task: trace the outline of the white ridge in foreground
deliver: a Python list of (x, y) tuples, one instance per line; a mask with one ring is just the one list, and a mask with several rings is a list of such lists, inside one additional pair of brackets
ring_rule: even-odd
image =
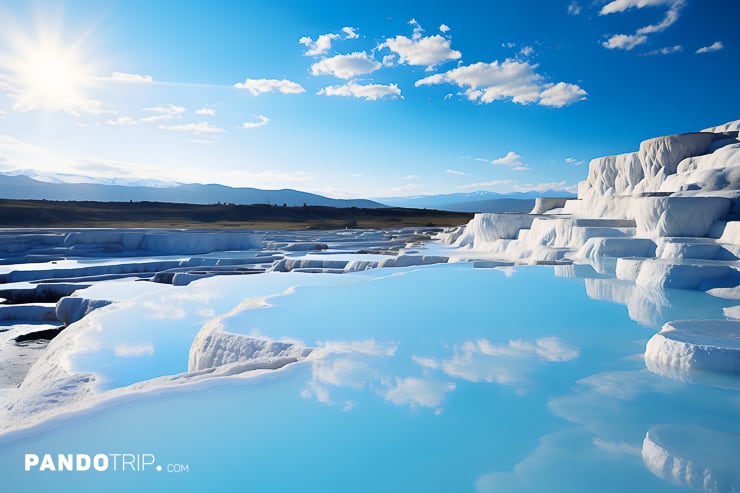
[(734, 374), (740, 374), (740, 321), (732, 320), (683, 320), (666, 323), (658, 334), (654, 335), (646, 344), (645, 359), (647, 367), (656, 373), (661, 374), (671, 370), (687, 373), (696, 370), (704, 370)]

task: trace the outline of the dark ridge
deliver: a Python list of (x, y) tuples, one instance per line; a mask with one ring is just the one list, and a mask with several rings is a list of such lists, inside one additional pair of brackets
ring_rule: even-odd
[(343, 208), (319, 206), (305, 206), (293, 207), (262, 204), (248, 205), (222, 204), (205, 205), (152, 202), (115, 202), (16, 200), (0, 199), (0, 227), (136, 227), (217, 228), (239, 227), (273, 229), (308, 229), (375, 228), (411, 226), (443, 227), (464, 224), (474, 216), (468, 213), (421, 209), (391, 208)]

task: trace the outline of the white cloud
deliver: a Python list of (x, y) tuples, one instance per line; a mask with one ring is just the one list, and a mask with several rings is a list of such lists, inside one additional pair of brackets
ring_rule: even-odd
[(567, 362), (576, 358), (581, 354), (579, 349), (566, 344), (557, 337), (544, 337), (529, 341), (518, 339), (498, 344), (485, 339), (469, 341), (455, 347), (450, 358), (437, 361), (427, 358), (417, 358), (413, 361), (428, 369), (439, 368), (448, 376), (474, 382), (489, 382), (518, 387), (531, 383), (528, 375), (544, 362)]
[(398, 348), (397, 344), (393, 343), (386, 343), (380, 342), (374, 339), (368, 339), (356, 341), (322, 341), (318, 343), (318, 347), (314, 352), (316, 356), (328, 354), (343, 354), (356, 353), (373, 356), (393, 356), (396, 352)]
[(651, 6), (671, 5), (677, 3), (676, 0), (613, 0), (602, 7), (599, 15), (605, 15), (622, 12), (631, 8), (641, 8)]
[(567, 10), (567, 14), (575, 16), (580, 14), (582, 8), (581, 7), (578, 3), (577, 1), (573, 1), (568, 5)]
[(511, 185), (515, 182), (512, 180), (493, 180), (493, 181), (473, 183), (459, 186), (456, 188), (460, 190), (476, 189), (491, 188), (504, 185)]
[(358, 84), (354, 82), (350, 82), (346, 84), (335, 86), (330, 86), (323, 88), (316, 94), (328, 96), (349, 96), (373, 101), (381, 99), (396, 99), (401, 97), (401, 92), (396, 84), (382, 85), (384, 84)]
[(560, 108), (584, 100), (587, 96), (587, 92), (575, 84), (560, 82), (545, 89), (540, 95), (539, 105)]
[(643, 56), (663, 55), (667, 55), (683, 51), (683, 46), (679, 45), (674, 45), (674, 46), (659, 48), (661, 49), (652, 50), (643, 54)]
[[(386, 39), (383, 43), (379, 44), (377, 49), (387, 48), (399, 56), (399, 63), (418, 66), (426, 66), (428, 71), (446, 61), (460, 59), (462, 55), (459, 51), (452, 49), (450, 39), (438, 34), (426, 37), (422, 36), (423, 28), (413, 19), (408, 23), (414, 27), (412, 38), (401, 35)], [(443, 33), (450, 28), (443, 24), (440, 29)]]
[(523, 47), (522, 47), (519, 53), (523, 56), (526, 57), (530, 56), (534, 51), (534, 48), (530, 46), (525, 46)]
[(565, 162), (572, 165), (581, 165), (586, 163), (586, 161), (584, 160), (579, 160), (575, 158), (571, 157), (569, 157), (565, 159)]
[(303, 55), (310, 56), (316, 56), (325, 54), (331, 49), (333, 41), (343, 39), (349, 40), (359, 38), (357, 32), (357, 28), (346, 26), (341, 29), (341, 35), (337, 33), (329, 33), (320, 35), (314, 40), (308, 36), (304, 36), (299, 39), (299, 43), (307, 47), (307, 51)]
[(536, 184), (514, 185), (513, 190), (519, 192), (529, 192), (533, 191), (538, 192), (543, 192), (552, 190), (555, 191), (562, 191), (570, 193), (577, 193), (577, 185), (570, 185), (564, 180), (556, 182), (545, 182)]
[(341, 358), (331, 361), (318, 361), (312, 364), (312, 376), (315, 381), (339, 387), (347, 387), (355, 389), (360, 389), (366, 386), (374, 375), (374, 371), (366, 364), (349, 358)]
[(128, 344), (119, 344), (114, 347), (114, 355), (120, 357), (132, 357), (153, 356), (155, 351), (154, 345), (150, 344), (130, 345)]
[(614, 0), (603, 6), (599, 15), (606, 15), (623, 12), (629, 9), (634, 8), (640, 9), (646, 7), (669, 5), (668, 10), (662, 20), (656, 24), (648, 25), (638, 29), (634, 34), (618, 34), (610, 36), (608, 40), (601, 44), (608, 49), (619, 49), (630, 50), (639, 45), (646, 43), (648, 38), (647, 35), (662, 32), (672, 25), (678, 20), (681, 8), (685, 5), (685, 0)]
[(205, 107), (199, 109), (195, 111), (195, 114), (199, 115), (208, 116), (215, 116), (216, 112), (214, 108)]
[(246, 122), (242, 123), (241, 127), (247, 129), (258, 128), (266, 125), (270, 122), (269, 118), (263, 115), (255, 115), (257, 121), (250, 122)]
[(612, 36), (601, 45), (608, 49), (619, 49), (630, 50), (637, 46), (647, 42), (647, 36), (641, 35), (629, 35), (620, 34)]
[(153, 113), (154, 115), (147, 117), (141, 118), (140, 122), (146, 122), (165, 121), (180, 118), (182, 114), (186, 111), (186, 107), (170, 104), (166, 104), (168, 105), (162, 106), (144, 108), (143, 111)]
[(365, 51), (360, 52), (356, 52), (346, 55), (338, 55), (329, 58), (325, 58), (311, 66), (311, 72), (314, 76), (323, 75), (332, 75), (339, 78), (346, 79), (350, 79), (359, 75), (367, 74), (375, 71), (381, 68), (381, 64), (369, 56)]
[(247, 78), (243, 83), (237, 83), (233, 86), (238, 89), (248, 89), (253, 95), (257, 95), (264, 93), (276, 91), (285, 94), (296, 94), (304, 92), (306, 91), (300, 84), (284, 79), (280, 80), (276, 79), (251, 79)]
[(113, 72), (110, 78), (112, 80), (120, 82), (137, 83), (153, 83), (153, 78), (149, 75), (145, 75), (135, 74), (120, 72)]
[(521, 161), (522, 156), (513, 151), (509, 151), (505, 156), (492, 160), (490, 164), (496, 165), (500, 165), (507, 166), (515, 170), (528, 170), (528, 165)]
[(445, 24), (441, 24), (439, 27), (439, 31), (443, 33), (447, 33), (450, 29), (450, 27)]
[(460, 176), (469, 176), (472, 174), (456, 170), (451, 169), (447, 169), (446, 172), (446, 173)]
[(408, 21), (408, 23), (413, 29), (412, 34), (412, 38), (416, 40), (417, 39), (421, 39), (421, 38), (423, 34), (424, 30), (418, 21), (414, 18), (413, 18)]
[(405, 378), (396, 378), (395, 384), (385, 391), (381, 392), (380, 395), (391, 403), (398, 405), (408, 405), (412, 407), (422, 407), (433, 408), (439, 406), (444, 399), (446, 393), (455, 390), (455, 384), (423, 379), (412, 377)]
[(212, 134), (224, 132), (224, 129), (204, 121), (199, 123), (195, 123), (172, 125), (159, 125), (160, 130), (161, 129), (173, 131), (188, 132), (195, 134)]
[(718, 51), (723, 49), (724, 47), (723, 43), (721, 41), (717, 41), (712, 44), (711, 45), (702, 47), (697, 50), (696, 51), (697, 54), (701, 54), (706, 53)]
[(137, 124), (136, 120), (128, 116), (121, 116), (114, 119), (110, 119), (106, 121), (106, 125), (119, 126), (128, 126)]
[(346, 26), (341, 29), (344, 34), (345, 34), (345, 38), (343, 39), (355, 39), (359, 38), (359, 34), (357, 34), (357, 28)]
[(421, 176), (412, 174), (413, 175), (408, 175), (400, 178), (403, 180), (416, 180), (421, 178)]
[[(563, 83), (553, 84), (545, 83), (545, 77), (536, 72), (537, 66), (524, 61), (507, 59), (502, 62), (496, 61), (489, 63), (480, 62), (455, 68), (443, 73), (435, 74), (416, 81), (415, 87), (446, 83), (455, 84), (465, 90), (463, 94), (470, 100), (487, 104), (497, 100), (509, 99), (518, 104), (538, 103), (542, 105), (559, 107), (559, 103), (570, 104), (585, 99), (587, 92), (576, 85)], [(566, 98), (567, 93), (570, 97)]]
[(595, 436), (592, 440), (593, 445), (604, 451), (614, 455), (628, 455), (641, 456), (641, 448), (632, 445), (623, 441), (614, 441), (606, 440), (596, 437)]
[(319, 35), (315, 41), (310, 37), (304, 36), (299, 39), (299, 43), (307, 47), (308, 48), (304, 55), (309, 56), (314, 56), (326, 53), (331, 47), (332, 41), (340, 38), (339, 34), (331, 33)]

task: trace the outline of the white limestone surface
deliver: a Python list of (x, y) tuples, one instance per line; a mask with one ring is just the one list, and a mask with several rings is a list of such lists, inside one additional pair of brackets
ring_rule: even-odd
[(656, 373), (662, 373), (664, 368), (674, 368), (685, 372), (690, 371), (702, 370), (735, 374), (740, 374), (740, 320), (682, 320), (666, 323), (658, 334), (654, 335), (647, 343), (645, 351), (646, 366)]
[(659, 478), (681, 486), (704, 492), (724, 492), (728, 493), (740, 491), (740, 465), (737, 460), (740, 455), (740, 435), (713, 430), (696, 426), (676, 425), (657, 425), (650, 428), (643, 441), (641, 453), (643, 461), (648, 469)]

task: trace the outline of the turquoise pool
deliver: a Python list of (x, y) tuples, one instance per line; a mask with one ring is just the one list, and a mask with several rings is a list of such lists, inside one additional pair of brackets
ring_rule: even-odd
[[(555, 276), (551, 266), (475, 270), (470, 263), (371, 271), (363, 274), (314, 277), (331, 280), (307, 283), (310, 274), (269, 285), (266, 296), (297, 285), (294, 291), (268, 299), (270, 307), (241, 311), (223, 320), (227, 331), (301, 341), (323, 355), (255, 378), (221, 378), (179, 388), (120, 397), (82, 412), (54, 418), (35, 427), (0, 437), (0, 470), (4, 491), (46, 491), (381, 492), (622, 492), (737, 491), (740, 480), (740, 380), (707, 378), (702, 385), (672, 380), (647, 371), (642, 356), (646, 341), (664, 322), (678, 318), (724, 318), (722, 309), (734, 303), (697, 292), (634, 293), (629, 284), (597, 276), (587, 279)], [(163, 470), (60, 472), (24, 471), (24, 454), (151, 454)], [(163, 363), (132, 372), (89, 354), (75, 362), (85, 371), (98, 371), (112, 388), (187, 368), (187, 343), (161, 356)], [(171, 338), (155, 332), (158, 324), (170, 335), (176, 322), (154, 322), (148, 328), (137, 325), (129, 344)], [(228, 280), (229, 300), (238, 299), (242, 282), (244, 297), (256, 295), (254, 276)], [(210, 301), (219, 311), (228, 309), (226, 301)], [(192, 340), (192, 327), (181, 338)], [(635, 300), (628, 311), (625, 300)]]

